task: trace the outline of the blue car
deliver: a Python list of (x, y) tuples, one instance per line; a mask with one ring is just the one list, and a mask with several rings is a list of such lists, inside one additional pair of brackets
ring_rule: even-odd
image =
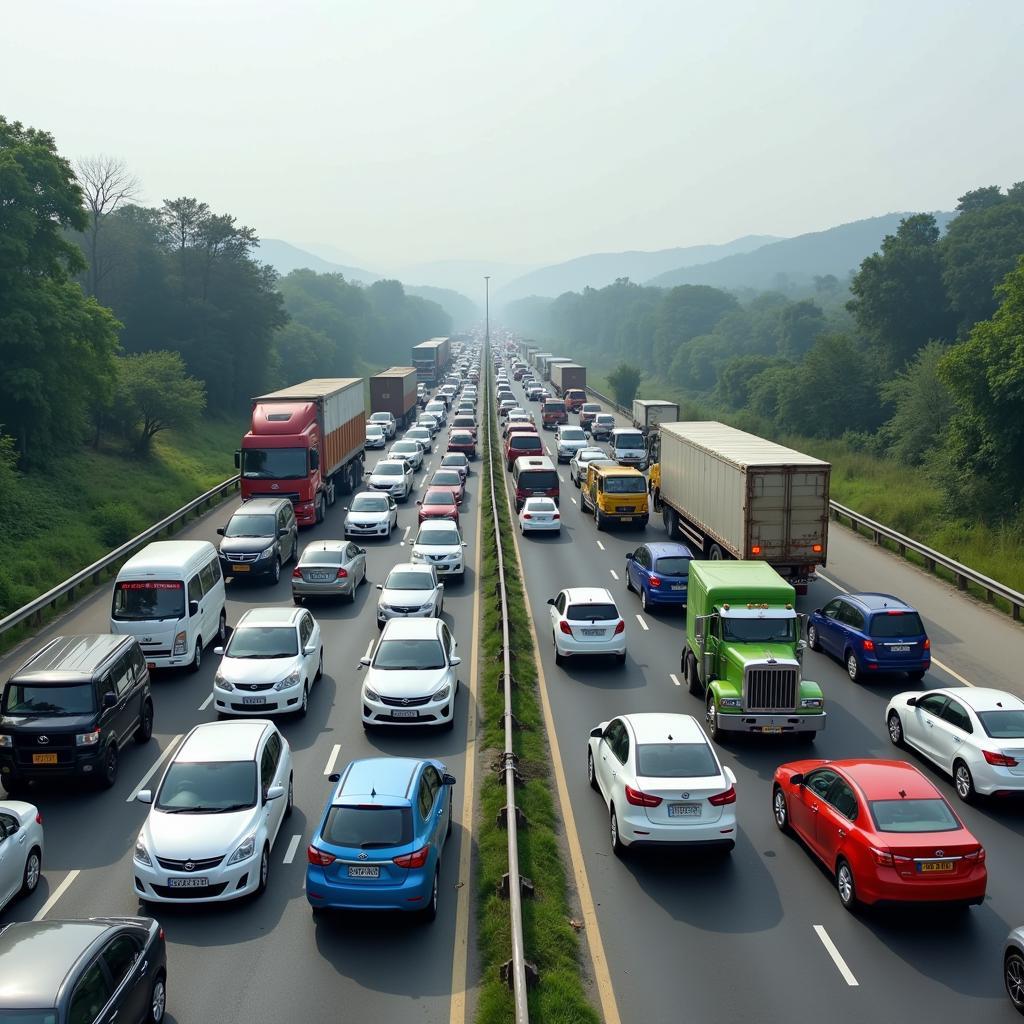
[(821, 650), (840, 658), (853, 682), (861, 681), (865, 675), (902, 672), (917, 680), (921, 679), (930, 667), (930, 642), (918, 612), (901, 599), (888, 594), (867, 593), (841, 595), (810, 615), (807, 628), (808, 644), (812, 650)]
[(427, 920), (436, 918), (441, 851), (452, 829), (452, 789), (456, 780), (439, 760), (380, 757), (352, 761), (342, 773), (329, 776), (336, 784), (307, 850), (306, 896), (314, 910), (331, 909), (401, 910), (417, 912)]
[(660, 542), (643, 544), (627, 555), (625, 568), (627, 589), (639, 593), (642, 607), (645, 611), (662, 606), (686, 607), (689, 565), (694, 556), (688, 546), (678, 543)]

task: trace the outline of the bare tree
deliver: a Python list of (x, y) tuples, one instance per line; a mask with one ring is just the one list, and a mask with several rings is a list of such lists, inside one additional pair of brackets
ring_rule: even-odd
[(96, 297), (99, 285), (109, 268), (100, 266), (99, 235), (104, 218), (115, 212), (121, 205), (132, 201), (138, 196), (140, 187), (138, 179), (130, 172), (123, 159), (102, 155), (83, 158), (76, 162), (76, 173), (84, 195), (89, 214), (89, 224), (85, 232), (88, 249), (89, 263), (86, 282), (86, 290), (89, 295)]

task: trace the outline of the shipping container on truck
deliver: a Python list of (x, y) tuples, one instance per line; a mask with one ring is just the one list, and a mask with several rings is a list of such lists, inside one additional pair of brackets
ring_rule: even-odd
[(546, 359), (553, 357), (553, 353), (536, 351), (529, 360), (535, 369), (542, 373)]
[(574, 361), (566, 357), (556, 357), (547, 358), (542, 374), (544, 380), (550, 381), (551, 379), (553, 368), (556, 364), (571, 363)]
[(634, 399), (632, 405), (632, 420), (634, 428), (642, 430), (645, 434), (666, 422), (677, 422), (679, 418), (679, 404), (662, 400), (650, 400)]
[(566, 390), (572, 388), (585, 389), (587, 373), (585, 366), (571, 362), (552, 362), (551, 367), (551, 380), (556, 394), (563, 396)]
[(380, 412), (390, 412), (395, 418), (399, 429), (404, 429), (415, 417), (417, 405), (417, 370), (412, 367), (392, 367), (369, 378), (371, 413)]
[(242, 500), (258, 497), (287, 497), (292, 501), (299, 525), (310, 525), (323, 521), (325, 508), (333, 505), (338, 492), (348, 493), (359, 486), (363, 473), (366, 413), (363, 378), (320, 378), (253, 398), (251, 429), (243, 438), (241, 449), (235, 453), (235, 464), (240, 471), (240, 487)]
[(417, 372), (418, 382), (431, 386), (438, 384), (450, 364), (451, 358), (451, 339), (447, 337), (437, 337), (420, 343), (412, 348), (412, 364)]
[(715, 421), (661, 423), (660, 494), (654, 494), (656, 508), (659, 502), (670, 538), (680, 535), (711, 560), (733, 558), (765, 561), (798, 590), (805, 593), (807, 583), (815, 578), (815, 568), (826, 565), (829, 516), (830, 464)]

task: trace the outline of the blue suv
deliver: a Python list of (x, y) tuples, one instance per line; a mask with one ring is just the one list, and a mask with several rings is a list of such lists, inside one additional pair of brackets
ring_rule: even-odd
[(314, 911), (326, 908), (417, 911), (428, 921), (436, 918), (442, 846), (452, 831), (452, 789), (456, 780), (439, 760), (381, 757), (352, 761), (343, 773), (329, 776), (335, 785), (307, 851), (306, 896)]
[(686, 607), (687, 601), (689, 564), (694, 556), (688, 546), (678, 543), (660, 542), (644, 544), (627, 555), (625, 569), (627, 590), (639, 592), (642, 607), (646, 612), (653, 607), (669, 606)]
[(867, 593), (841, 595), (810, 615), (807, 628), (808, 644), (812, 650), (822, 650), (841, 659), (854, 683), (860, 680), (867, 674), (905, 672), (913, 679), (920, 680), (930, 667), (930, 642), (918, 612), (901, 599), (888, 594)]

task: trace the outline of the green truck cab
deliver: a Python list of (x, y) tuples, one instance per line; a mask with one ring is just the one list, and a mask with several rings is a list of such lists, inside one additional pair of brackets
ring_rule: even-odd
[(691, 693), (705, 701), (708, 734), (716, 741), (733, 732), (800, 735), (810, 742), (825, 725), (824, 698), (819, 684), (802, 678), (802, 665), (805, 643), (802, 638), (805, 617), (794, 610), (795, 590), (764, 561), (692, 561), (689, 570), (686, 637), (681, 657), (681, 669)]

